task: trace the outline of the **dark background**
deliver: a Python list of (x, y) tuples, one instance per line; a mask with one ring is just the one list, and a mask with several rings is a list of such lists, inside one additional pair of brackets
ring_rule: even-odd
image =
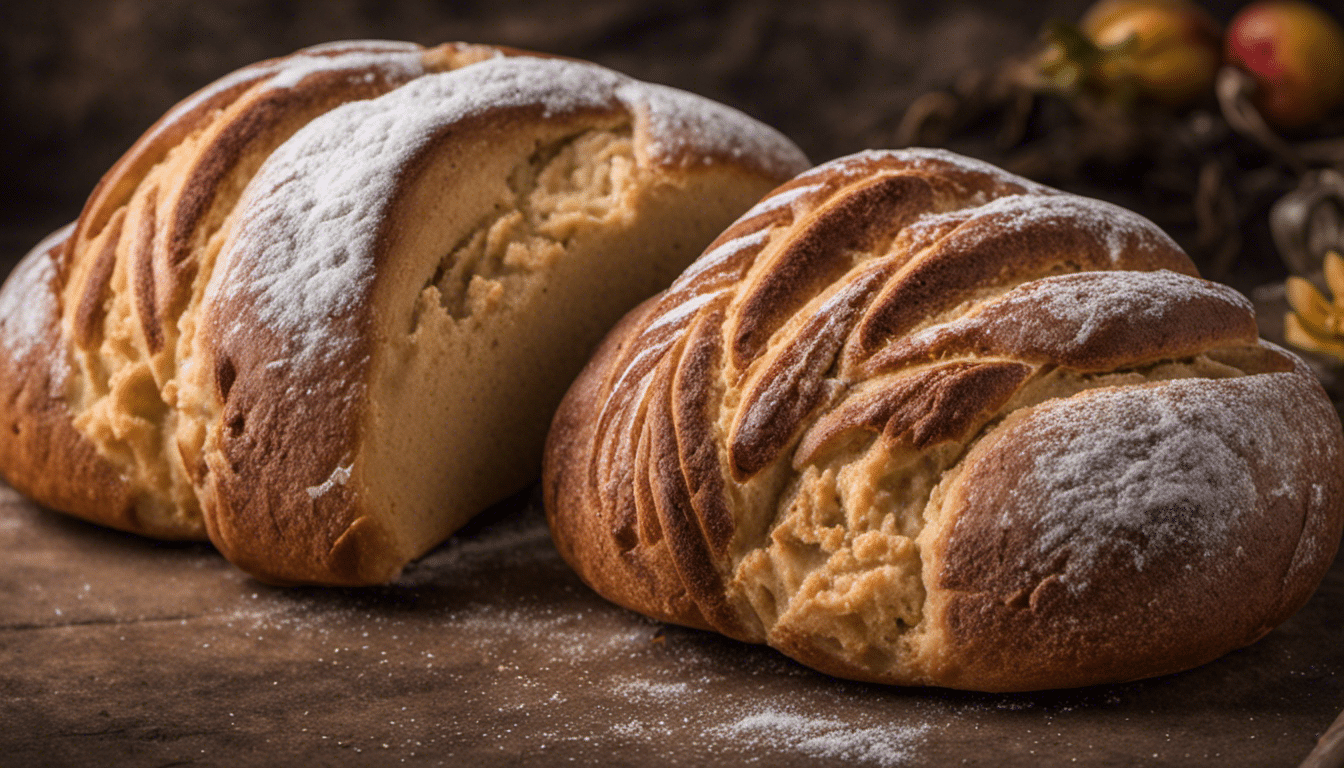
[[(697, 92), (735, 106), (783, 130), (817, 162), (870, 147), (893, 147), (899, 118), (916, 95), (948, 85), (967, 68), (986, 68), (1029, 49), (1047, 18), (1078, 19), (1088, 0), (923, 3), (916, 0), (829, 0), (824, 2), (575, 0), (540, 2), (525, 0), (339, 0), (304, 2), (293, 0), (5, 0), (0, 5), (0, 237), (0, 274), (46, 233), (72, 219), (99, 177), (145, 128), (179, 99), (240, 66), (316, 43), (351, 38), (404, 39), (428, 45), (451, 40), (503, 44), (588, 59), (641, 78)], [(1240, 2), (1209, 3), (1212, 14), (1225, 23)]]

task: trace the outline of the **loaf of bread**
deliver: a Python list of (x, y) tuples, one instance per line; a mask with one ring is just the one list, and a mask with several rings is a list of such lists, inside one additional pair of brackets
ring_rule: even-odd
[(598, 339), (625, 311), (669, 282), (718, 232), (774, 186), (808, 167), (802, 153), (782, 135), (724, 106), (669, 88), (642, 83), (594, 65), (475, 45), (355, 42), (324, 45), (232, 73), (170, 110), (105, 176), (76, 222), (32, 251), (0, 293), (0, 468), (13, 486), (47, 506), (150, 537), (210, 539), (231, 561), (270, 583), (359, 584), (383, 583), (486, 506), (522, 488), (537, 476), (549, 416)]
[(992, 691), (1039, 689), (1129, 680), (1187, 669), (1256, 640), (1301, 607), (1333, 561), (1344, 521), (1344, 457), (1339, 419), (1317, 381), (1296, 357), (1259, 339), (1251, 304), (1232, 289), (1199, 279), (1187, 255), (1151, 222), (1116, 206), (1059, 192), (941, 150), (866, 152), (822, 165), (781, 186), (730, 227), (666, 290), (623, 318), (566, 396), (548, 438), (543, 483), (548, 517), (559, 551), (596, 592), (649, 616), (772, 646), (819, 671), (859, 680)]

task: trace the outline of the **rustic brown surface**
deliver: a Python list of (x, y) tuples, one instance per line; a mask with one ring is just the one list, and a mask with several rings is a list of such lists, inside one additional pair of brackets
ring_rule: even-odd
[[(1008, 696), (883, 688), (836, 681), (800, 667), (768, 650), (648, 621), (603, 602), (577, 581), (550, 545), (538, 509), (523, 502), (498, 507), (411, 570), (397, 586), (367, 591), (281, 590), (250, 581), (206, 546), (157, 543), (97, 528), (38, 509), (0, 484), (0, 766), (342, 765), (830, 765), (847, 756), (851, 765), (1298, 765), (1344, 706), (1344, 560), (1304, 610), (1257, 645), (1185, 674), (1120, 686)], [(964, 66), (983, 66), (1022, 49), (1048, 16), (1076, 17), (1089, 0), (921, 3), (866, 0), (824, 3), (575, 0), (561, 3), (273, 2), (266, 0), (54, 0), (4, 5), (0, 79), (0, 166), (12, 184), (0, 193), (0, 275), (45, 233), (71, 219), (98, 177), (148, 124), (178, 99), (237, 66), (322, 41), (354, 37), (495, 42), (577, 56), (726, 101), (780, 127), (819, 161), (872, 146), (890, 146), (905, 105), (921, 92), (946, 86)], [(1242, 3), (1218, 0), (1220, 19)]]
[(852, 765), (1141, 765), (1294, 766), (1304, 759), (1344, 705), (1344, 558), (1305, 609), (1258, 644), (1188, 673), (1124, 685), (1032, 694), (991, 695), (859, 685), (814, 674), (767, 649), (656, 623), (607, 604), (584, 587), (556, 555), (533, 499), (498, 506), (386, 588), (361, 591), (269, 588), (244, 576), (206, 546), (155, 543), (45, 512), (0, 485), (0, 756), (3, 766), (324, 765), (828, 765), (843, 757)]

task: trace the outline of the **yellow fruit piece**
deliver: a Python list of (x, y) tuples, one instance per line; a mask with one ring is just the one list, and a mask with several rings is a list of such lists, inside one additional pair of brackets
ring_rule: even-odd
[(1344, 258), (1334, 251), (1326, 254), (1324, 262), (1325, 279), (1334, 300), (1328, 300), (1312, 283), (1300, 277), (1290, 275), (1285, 282), (1286, 299), (1293, 310), (1285, 315), (1284, 335), (1287, 342), (1304, 350), (1326, 354), (1344, 360), (1344, 302), (1344, 262)]

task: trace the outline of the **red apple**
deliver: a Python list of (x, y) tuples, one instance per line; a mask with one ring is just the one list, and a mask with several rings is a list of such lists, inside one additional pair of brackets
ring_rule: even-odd
[(1102, 0), (1088, 10), (1079, 25), (1083, 34), (1100, 49), (1097, 76), (1104, 88), (1133, 88), (1138, 94), (1173, 107), (1184, 105), (1210, 91), (1220, 60), (1220, 28), (1208, 13), (1188, 0)]
[(1344, 101), (1344, 30), (1337, 21), (1321, 9), (1300, 0), (1263, 0), (1244, 7), (1230, 22), (1226, 38), (1226, 60), (1250, 73), (1258, 86), (1252, 100), (1268, 123), (1282, 129), (1302, 128), (1319, 121)]

